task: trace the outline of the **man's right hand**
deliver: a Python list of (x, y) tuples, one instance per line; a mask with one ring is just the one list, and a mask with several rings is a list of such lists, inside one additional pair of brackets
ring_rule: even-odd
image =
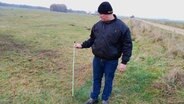
[(79, 43), (74, 43), (74, 47), (80, 49), (82, 48), (82, 45)]

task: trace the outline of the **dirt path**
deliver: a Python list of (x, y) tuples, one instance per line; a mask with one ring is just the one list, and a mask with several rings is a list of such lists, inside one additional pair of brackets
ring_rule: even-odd
[(148, 24), (161, 28), (166, 30), (174, 32), (178, 34), (180, 34), (184, 36), (184, 29), (182, 29), (170, 26), (160, 24), (147, 21), (139, 19), (135, 19), (141, 21)]

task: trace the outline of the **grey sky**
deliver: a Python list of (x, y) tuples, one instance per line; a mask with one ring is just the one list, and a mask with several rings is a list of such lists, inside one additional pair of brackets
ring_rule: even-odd
[[(155, 18), (171, 19), (178, 20), (184, 20), (184, 13), (181, 12), (184, 10), (183, 2), (184, 2), (183, 0), (106, 0), (110, 2), (113, 8), (115, 14), (124, 16), (128, 16), (135, 15), (136, 17)], [(3, 2), (17, 4), (24, 4), (36, 6), (41, 6), (48, 7), (52, 4), (55, 3), (66, 4), (69, 10), (70, 9), (80, 10), (84, 10), (88, 12), (92, 12), (96, 11), (100, 3), (104, 1), (104, 0), (0, 0), (0, 2)]]

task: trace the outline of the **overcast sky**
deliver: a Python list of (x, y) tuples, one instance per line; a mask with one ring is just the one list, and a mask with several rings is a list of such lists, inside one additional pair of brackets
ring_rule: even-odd
[[(156, 19), (160, 18), (164, 19), (183, 20), (184, 20), (184, 13), (181, 12), (184, 11), (184, 7), (183, 5), (184, 0), (106, 0), (110, 2), (113, 8), (114, 14), (116, 14), (122, 16), (129, 16), (133, 15), (137, 17), (152, 18), (156, 18)], [(97, 9), (100, 3), (104, 1), (104, 0), (0, 0), (0, 2), (3, 2), (15, 4), (23, 4), (35, 6), (39, 6), (48, 7), (52, 4), (55, 3), (64, 4), (66, 5), (68, 9), (81, 10), (85, 10), (85, 11), (94, 13)]]

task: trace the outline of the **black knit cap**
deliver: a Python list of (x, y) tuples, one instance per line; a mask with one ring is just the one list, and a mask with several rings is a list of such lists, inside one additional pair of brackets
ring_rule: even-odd
[(113, 12), (113, 11), (112, 7), (110, 3), (106, 1), (107, 2), (103, 2), (99, 5), (98, 10), (98, 12), (101, 14), (112, 14)]

